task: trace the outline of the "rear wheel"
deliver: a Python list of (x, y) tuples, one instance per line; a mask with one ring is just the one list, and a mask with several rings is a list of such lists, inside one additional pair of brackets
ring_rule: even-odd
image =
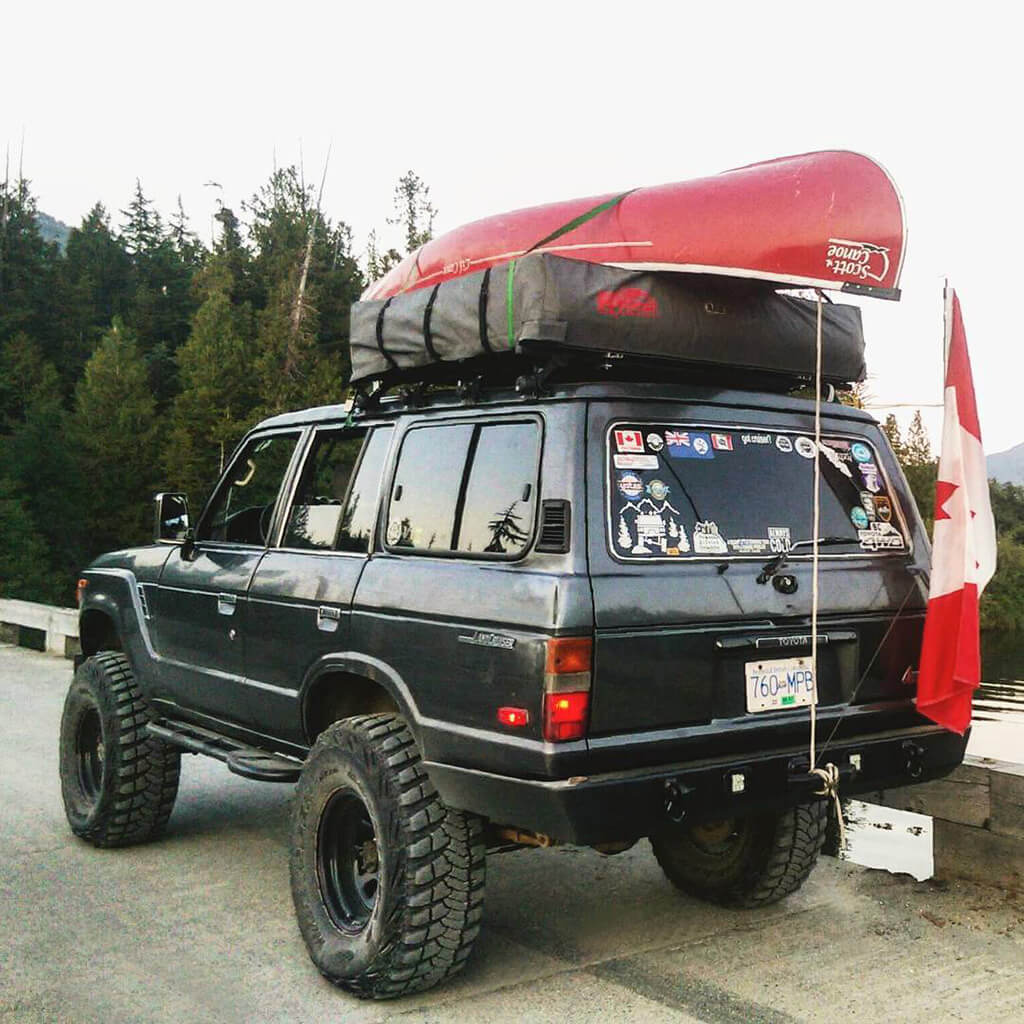
[(60, 778), (66, 815), (73, 833), (100, 847), (126, 846), (152, 839), (165, 829), (177, 792), (180, 768), (180, 752), (147, 733), (150, 710), (136, 684), (126, 656), (116, 652), (105, 652), (86, 659), (76, 672), (64, 704), (59, 749)]
[(686, 826), (675, 826), (649, 837), (656, 859), (671, 882), (686, 893), (717, 903), (751, 907), (773, 903), (797, 890), (807, 878), (815, 864), (825, 838), (828, 808), (824, 801), (814, 801), (774, 814), (750, 815)]
[(482, 921), (486, 855), (481, 819), (444, 807), (421, 763), (415, 742), (403, 720), (394, 714), (365, 715), (336, 723), (323, 732), (312, 749), (298, 786), (292, 824), (291, 887), (299, 926), (314, 964), (329, 981), (365, 998), (390, 998), (431, 988), (460, 970), (468, 957)]

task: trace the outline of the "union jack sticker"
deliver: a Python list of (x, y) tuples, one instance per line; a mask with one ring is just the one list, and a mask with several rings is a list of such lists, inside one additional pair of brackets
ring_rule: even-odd
[(679, 432), (666, 430), (664, 435), (666, 444), (670, 446), (690, 446), (690, 436), (688, 432)]

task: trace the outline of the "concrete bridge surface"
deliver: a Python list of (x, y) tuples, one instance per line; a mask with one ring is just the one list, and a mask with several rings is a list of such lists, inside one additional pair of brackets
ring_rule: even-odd
[(727, 1024), (797, 1021), (913, 1022), (1024, 1020), (1024, 895), (967, 883), (921, 883), (825, 858), (802, 891), (774, 908), (753, 912), (722, 910), (677, 894), (663, 878), (645, 842), (616, 858), (565, 848), (498, 855), (490, 859), (485, 927), (466, 972), (446, 988), (394, 1003), (363, 1003), (326, 984), (309, 962), (292, 914), (287, 875), (287, 824), (291, 787), (256, 784), (231, 775), (218, 763), (186, 756), (180, 795), (166, 837), (153, 845), (119, 851), (98, 851), (72, 838), (63, 819), (56, 768), (58, 723), (71, 665), (52, 656), (0, 645), (0, 1022), (129, 1022), (496, 1021), (703, 1021)]

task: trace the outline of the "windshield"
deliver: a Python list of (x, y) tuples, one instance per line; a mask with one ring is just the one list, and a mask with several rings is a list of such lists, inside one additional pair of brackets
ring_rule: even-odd
[(796, 542), (812, 538), (813, 465), (816, 456), (821, 469), (821, 511), (819, 535), (850, 538), (847, 544), (830, 544), (828, 555), (905, 552), (907, 545), (902, 522), (873, 446), (861, 439), (824, 435), (818, 452), (812, 437), (789, 430), (758, 431), (690, 424), (616, 423), (608, 432), (608, 538), (615, 556), (625, 560), (707, 557), (759, 557), (787, 552)]

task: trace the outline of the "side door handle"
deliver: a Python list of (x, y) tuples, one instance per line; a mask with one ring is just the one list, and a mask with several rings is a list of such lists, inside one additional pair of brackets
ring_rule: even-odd
[(237, 600), (236, 595), (229, 593), (219, 593), (217, 596), (217, 609), (219, 614), (229, 616), (234, 614)]
[(317, 628), (322, 631), (329, 632), (337, 631), (340, 621), (341, 613), (339, 608), (327, 606), (319, 606), (317, 613)]

